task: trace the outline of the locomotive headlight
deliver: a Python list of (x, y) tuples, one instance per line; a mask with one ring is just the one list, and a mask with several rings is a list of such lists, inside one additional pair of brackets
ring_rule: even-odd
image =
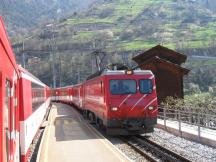
[(114, 111), (118, 111), (118, 108), (116, 107), (112, 107), (111, 110)]
[(130, 75), (133, 74), (133, 70), (126, 70), (126, 74)]
[(148, 108), (149, 110), (153, 110), (155, 108), (153, 106), (149, 106)]

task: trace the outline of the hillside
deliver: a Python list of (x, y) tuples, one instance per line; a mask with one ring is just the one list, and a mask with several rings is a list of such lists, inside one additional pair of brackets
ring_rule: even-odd
[(73, 13), (87, 8), (94, 0), (82, 0), (82, 2), (75, 0), (2, 0), (0, 6), (0, 13), (4, 18), (9, 29), (8, 30), (9, 33), (14, 35), (18, 34), (15, 32), (25, 32), (41, 23), (45, 23), (48, 21), (56, 20), (63, 17), (63, 18), (73, 14)]
[(124, 0), (118, 0), (114, 1), (109, 1), (97, 2), (93, 7), (83, 14), (72, 16), (66, 20), (56, 25), (60, 27), (57, 30), (58, 33), (66, 32), (64, 28), (69, 29), (66, 37), (69, 38), (63, 40), (60, 35), (61, 44), (75, 44), (80, 42), (80, 40), (85, 40), (81, 43), (89, 49), (91, 42), (95, 39), (100, 41), (101, 37), (111, 46), (115, 45), (116, 49), (131, 50), (151, 47), (158, 43), (163, 44), (171, 48), (194, 48), (214, 46), (215, 37), (216, 35), (215, 31), (216, 25), (215, 21), (216, 19), (216, 15), (213, 11), (209, 10), (197, 3), (187, 1), (157, 0), (152, 1), (148, 0), (138, 0), (134, 1)]
[[(91, 58), (89, 54), (96, 49), (100, 49), (108, 53), (106, 63), (116, 61), (125, 62), (132, 66), (131, 57), (140, 50), (145, 50), (158, 44), (162, 44), (167, 47), (178, 50), (190, 55), (197, 53), (215, 55), (215, 40), (216, 16), (215, 12), (208, 7), (205, 2), (202, 5), (201, 1), (189, 0), (101, 0), (95, 2), (89, 9), (84, 12), (77, 14), (73, 14), (72, 16), (57, 22), (50, 28), (43, 26), (32, 31), (27, 37), (33, 37), (25, 41), (25, 52), (28, 57), (26, 61), (32, 71), (38, 76), (45, 77), (42, 68), (43, 68), (47, 74), (50, 69), (49, 63), (54, 57), (57, 73), (63, 78), (59, 78), (58, 82), (65, 85), (78, 82), (84, 78), (96, 69), (89, 64)], [(22, 61), (22, 42), (14, 44), (16, 48), (18, 60)], [(29, 59), (33, 57), (37, 57), (42, 58), (40, 62), (41, 66), (38, 66), (38, 62), (35, 67)], [(50, 77), (46, 76), (45, 82), (51, 83)], [(44, 55), (48, 53), (50, 55)]]
[(119, 1), (105, 2), (94, 7), (88, 11), (85, 15), (76, 17), (77, 18), (72, 17), (62, 24), (72, 26), (77, 29), (77, 37), (84, 37), (87, 35), (89, 39), (94, 39), (96, 33), (109, 31), (113, 36), (112, 41), (122, 49), (129, 50), (152, 47), (154, 45), (160, 43), (172, 48), (183, 48), (181, 47), (192, 48), (203, 47), (209, 46), (210, 41), (213, 41), (216, 35), (215, 30), (215, 23), (216, 17), (213, 12), (195, 3), (178, 1), (178, 2), (167, 0), (157, 0), (151, 1), (147, 0), (125, 1)]
[(216, 12), (216, 1), (212, 0), (192, 0), (196, 3), (198, 3), (203, 6), (207, 8), (208, 9), (212, 10), (212, 11)]

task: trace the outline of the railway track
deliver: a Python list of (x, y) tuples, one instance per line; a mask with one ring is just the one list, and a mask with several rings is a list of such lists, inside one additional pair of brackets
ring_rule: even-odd
[(122, 137), (120, 138), (135, 150), (135, 151), (139, 153), (151, 162), (156, 162), (160, 161), (169, 162), (192, 162), (192, 161), (172, 151), (167, 149), (160, 145), (142, 136), (135, 136), (133, 137), (124, 138)]

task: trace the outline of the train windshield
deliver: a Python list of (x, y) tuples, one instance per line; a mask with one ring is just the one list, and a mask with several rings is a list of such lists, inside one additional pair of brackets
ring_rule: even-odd
[(151, 94), (153, 90), (153, 87), (152, 80), (148, 79), (144, 79), (139, 81), (140, 93), (145, 94)]
[(136, 92), (136, 81), (134, 80), (110, 80), (110, 90), (111, 94), (115, 95), (128, 94), (135, 94)]

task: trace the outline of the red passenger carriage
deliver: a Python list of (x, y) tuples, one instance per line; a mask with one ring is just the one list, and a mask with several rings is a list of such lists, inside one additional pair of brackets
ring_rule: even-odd
[(31, 143), (41, 123), (46, 111), (49, 104), (49, 88), (40, 81), (35, 77), (24, 69), (17, 66), (14, 55), (9, 42), (1, 16), (0, 19), (0, 162), (26, 162), (28, 157), (29, 149)]
[(77, 107), (82, 109), (83, 107), (83, 84), (78, 84), (74, 86), (73, 86), (71, 90), (72, 94), (72, 104), (73, 104)]
[(19, 112), (20, 118), (20, 140), (21, 156), (22, 162), (26, 162), (28, 158), (30, 145), (36, 134), (42, 122), (48, 107), (50, 103), (48, 87), (38, 79), (30, 73), (21, 67), (19, 67), (20, 75), (19, 81), (20, 91), (19, 98), (20, 108)]
[(19, 74), (14, 56), (8, 39), (6, 33), (3, 22), (1, 16), (0, 18), (0, 160), (1, 162), (18, 161), (19, 159), (19, 114), (18, 99), (17, 101), (18, 91), (18, 76)]

